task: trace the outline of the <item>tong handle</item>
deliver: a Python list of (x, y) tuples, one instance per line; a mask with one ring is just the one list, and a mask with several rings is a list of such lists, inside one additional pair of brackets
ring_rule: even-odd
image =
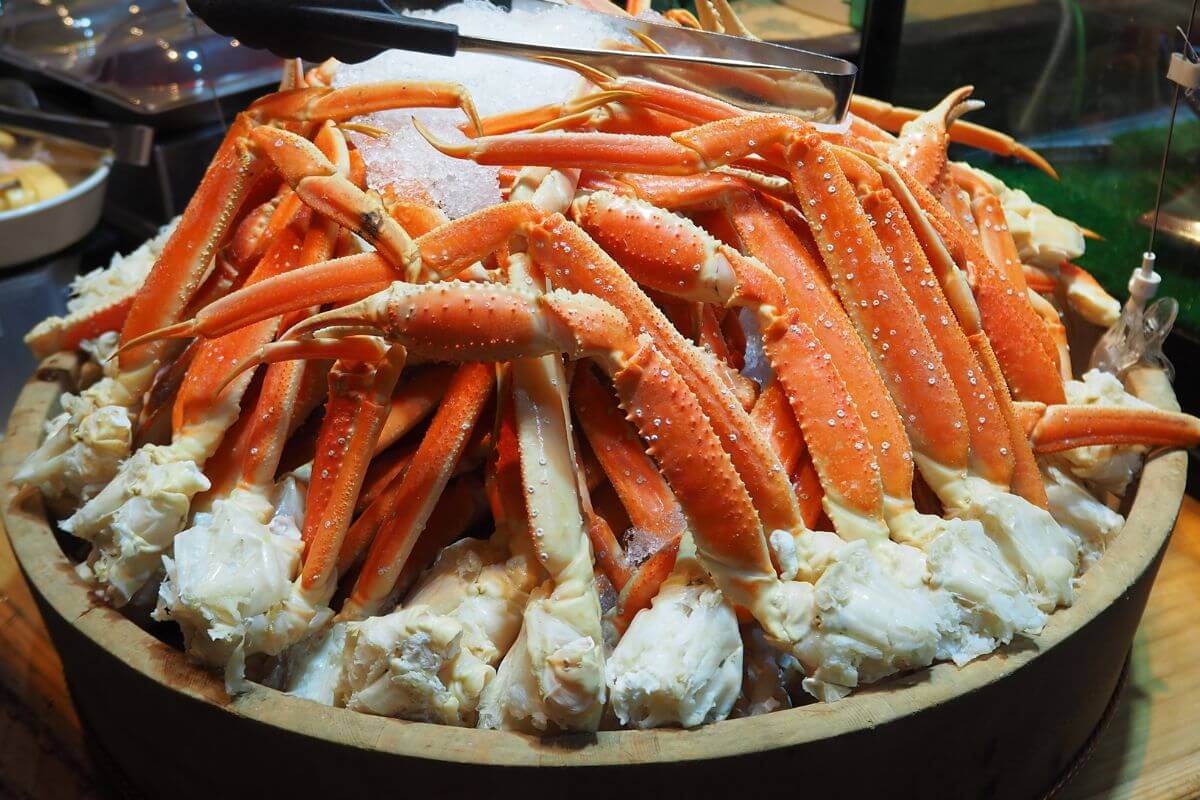
[(266, 49), (283, 58), (301, 58), (308, 61), (319, 62), (331, 57), (347, 63), (358, 63), (391, 48), (453, 57), (458, 48), (458, 29), (455, 25), (396, 14), (383, 0), (187, 0), (190, 9), (215, 31), (253, 48)]
[(34, 109), (16, 108), (0, 104), (0, 125), (8, 125), (17, 128), (67, 139), (85, 144), (98, 149), (107, 150), (114, 148), (114, 134), (112, 126), (102, 121), (61, 114), (56, 114)]

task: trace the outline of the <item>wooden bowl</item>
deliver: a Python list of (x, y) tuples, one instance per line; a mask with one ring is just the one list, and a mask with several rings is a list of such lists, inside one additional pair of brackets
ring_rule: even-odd
[[(1149, 460), (1128, 509), (1125, 530), (1084, 580), (1075, 606), (1054, 613), (1041, 636), (1022, 640), (962, 669), (944, 663), (861, 690), (842, 700), (687, 730), (619, 731), (541, 739), (512, 733), (455, 728), (375, 717), (320, 705), (259, 686), (236, 698), (227, 697), (219, 678), (189, 663), (184, 653), (155, 638), (116, 611), (94, 602), (64, 555), (36, 493), (19, 492), (8, 482), (14, 469), (40, 439), (42, 424), (77, 371), (74, 358), (60, 355), (47, 361), (25, 388), (11, 418), (0, 464), (2, 509), (15, 552), (32, 586), (62, 660), (82, 718), (137, 791), (156, 797), (384, 796), (413, 790), (447, 796), (518, 790), (532, 797), (625, 797), (684, 791), (740, 796), (793, 791), (817, 797), (1041, 797), (1079, 756), (1113, 696), (1163, 551), (1178, 514), (1185, 485), (1185, 455), (1177, 452)], [(1140, 371), (1129, 382), (1137, 394), (1164, 407), (1177, 408), (1170, 386), (1160, 372)]]

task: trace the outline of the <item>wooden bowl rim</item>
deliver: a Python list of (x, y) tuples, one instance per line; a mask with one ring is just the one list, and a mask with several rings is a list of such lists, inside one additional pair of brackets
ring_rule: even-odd
[[(64, 620), (145, 678), (231, 714), (288, 731), (359, 749), (453, 763), (501, 766), (593, 766), (641, 764), (721, 758), (798, 745), (879, 726), (945, 702), (1004, 678), (1079, 630), (1122, 595), (1144, 573), (1164, 546), (1177, 520), (1186, 482), (1186, 453), (1161, 454), (1148, 459), (1122, 531), (1102, 559), (1084, 576), (1075, 604), (1052, 615), (1040, 637), (1021, 640), (962, 668), (943, 663), (864, 688), (833, 704), (818, 703), (750, 718), (728, 720), (691, 730), (666, 729), (613, 731), (542, 738), (510, 732), (460, 728), (372, 716), (296, 698), (259, 685), (232, 699), (225, 693), (221, 678), (189, 662), (184, 653), (156, 639), (116, 611), (94, 601), (56, 542), (37, 493), (18, 490), (9, 480), (18, 465), (39, 441), (43, 425), (79, 366), (74, 354), (59, 354), (48, 359), (26, 385), (10, 418), (7, 441), (0, 459), (1, 511), (16, 555), (31, 585)], [(1163, 408), (1179, 409), (1170, 384), (1159, 370), (1132, 372), (1126, 382), (1135, 393)]]

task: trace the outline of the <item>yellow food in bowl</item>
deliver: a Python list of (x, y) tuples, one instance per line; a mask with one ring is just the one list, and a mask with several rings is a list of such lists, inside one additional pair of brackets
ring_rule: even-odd
[(41, 161), (8, 157), (16, 150), (17, 139), (7, 131), (0, 130), (0, 212), (14, 210), (52, 198), (67, 191), (69, 185), (60, 174), (47, 164)]

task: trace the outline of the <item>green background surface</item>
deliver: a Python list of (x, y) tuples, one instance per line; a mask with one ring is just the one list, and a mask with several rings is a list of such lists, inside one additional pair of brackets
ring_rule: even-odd
[[(1153, 205), (1166, 128), (1149, 128), (1115, 136), (1108, 151), (1096, 160), (1055, 164), (1061, 178), (1058, 182), (1034, 168), (1012, 161), (980, 163), (1011, 187), (1024, 189), (1034, 200), (1104, 236), (1104, 241), (1087, 241), (1087, 251), (1078, 263), (1093, 273), (1110, 292), (1123, 301), (1127, 294), (1126, 284), (1148, 244), (1148, 229), (1136, 221), (1138, 216)], [(1174, 296), (1180, 303), (1179, 325), (1194, 334), (1200, 333), (1200, 273), (1197, 249), (1160, 233), (1156, 240), (1157, 267), (1164, 277), (1160, 296)], [(1200, 122), (1186, 119), (1192, 113), (1183, 108), (1173, 141), (1168, 187), (1164, 194), (1164, 204), (1177, 192), (1199, 177), (1191, 166), (1200, 163)], [(966, 160), (980, 161), (973, 153)]]

